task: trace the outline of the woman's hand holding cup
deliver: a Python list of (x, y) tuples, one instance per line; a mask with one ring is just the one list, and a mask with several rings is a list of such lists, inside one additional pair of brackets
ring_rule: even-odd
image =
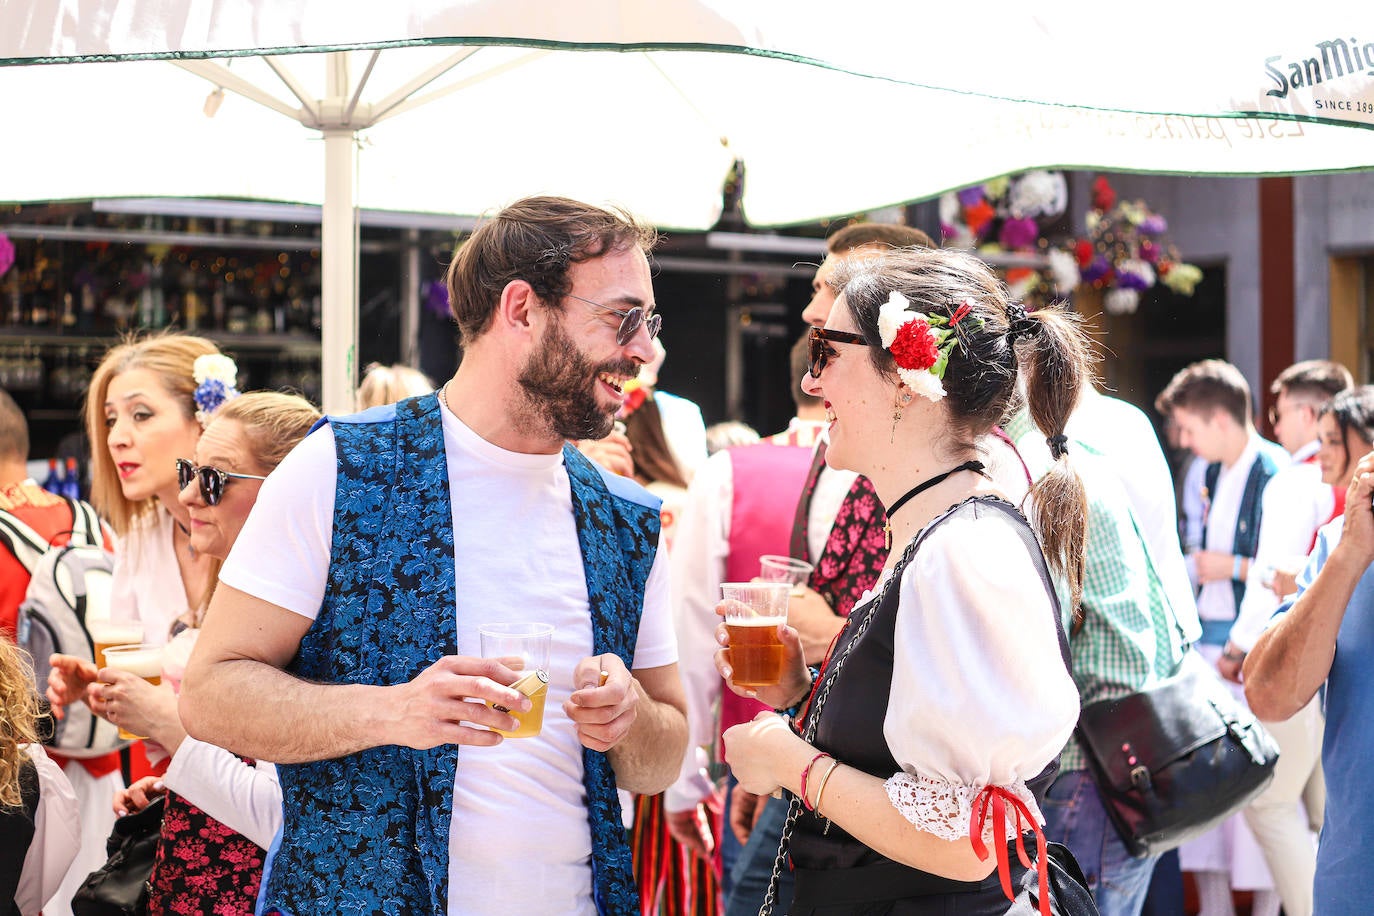
[(786, 624), (786, 605), (790, 586), (785, 583), (756, 583), (726, 583), (721, 586), (725, 598), (714, 609), (723, 622), (717, 627), (716, 638), (721, 647), (715, 654), (716, 667), (732, 690), (739, 695), (754, 697), (774, 707), (789, 706), (801, 699), (809, 687), (809, 679), (798, 632)]

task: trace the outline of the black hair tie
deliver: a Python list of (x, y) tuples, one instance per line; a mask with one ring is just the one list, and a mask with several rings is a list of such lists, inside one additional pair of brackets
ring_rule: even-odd
[(1006, 315), (1008, 322), (1008, 336), (1013, 342), (1034, 336), (1037, 332), (1039, 323), (1036, 319), (1031, 318), (1022, 304), (1018, 302), (1010, 302), (1006, 307)]
[(1052, 458), (1056, 461), (1068, 454), (1067, 437), (1064, 433), (1046, 438)]

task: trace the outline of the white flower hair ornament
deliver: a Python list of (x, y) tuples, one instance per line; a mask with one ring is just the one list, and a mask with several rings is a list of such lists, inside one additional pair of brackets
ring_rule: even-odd
[(891, 291), (887, 302), (879, 309), (878, 328), (882, 345), (892, 354), (900, 378), (909, 388), (932, 402), (937, 402), (947, 396), (942, 381), (950, 354), (959, 340), (954, 327), (973, 309), (973, 301), (967, 298), (955, 309), (949, 319), (912, 310), (910, 301), (899, 291)]
[(193, 397), (197, 410), (195, 416), (203, 428), (209, 424), (214, 414), (224, 403), (240, 394), (236, 387), (237, 367), (232, 358), (219, 354), (197, 356), (193, 365), (193, 377), (197, 384)]

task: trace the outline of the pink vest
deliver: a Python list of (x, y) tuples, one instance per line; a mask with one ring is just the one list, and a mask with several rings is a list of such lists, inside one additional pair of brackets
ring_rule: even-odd
[[(758, 443), (729, 449), (732, 467), (732, 497), (729, 546), (726, 564), (726, 581), (749, 581), (759, 575), (759, 556), (766, 554), (787, 555), (797, 502), (811, 465), (812, 450), (806, 447)], [(751, 720), (758, 712), (769, 708), (757, 700), (742, 697), (723, 686), (721, 710), (721, 730)]]

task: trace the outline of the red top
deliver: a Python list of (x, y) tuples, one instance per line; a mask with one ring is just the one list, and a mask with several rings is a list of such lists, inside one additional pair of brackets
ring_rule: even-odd
[[(69, 541), (73, 524), (72, 511), (65, 500), (44, 490), (31, 480), (0, 487), (0, 508), (10, 512), (54, 545), (64, 545)], [(18, 608), (24, 599), (30, 579), (28, 571), (10, 551), (0, 546), (0, 636), (12, 642), (16, 639)], [(119, 760), (117, 752), (79, 762), (94, 776), (98, 777), (119, 768)], [(102, 533), (106, 550), (113, 550), (113, 544), (107, 531)], [(51, 752), (52, 757), (61, 764), (67, 759)]]

